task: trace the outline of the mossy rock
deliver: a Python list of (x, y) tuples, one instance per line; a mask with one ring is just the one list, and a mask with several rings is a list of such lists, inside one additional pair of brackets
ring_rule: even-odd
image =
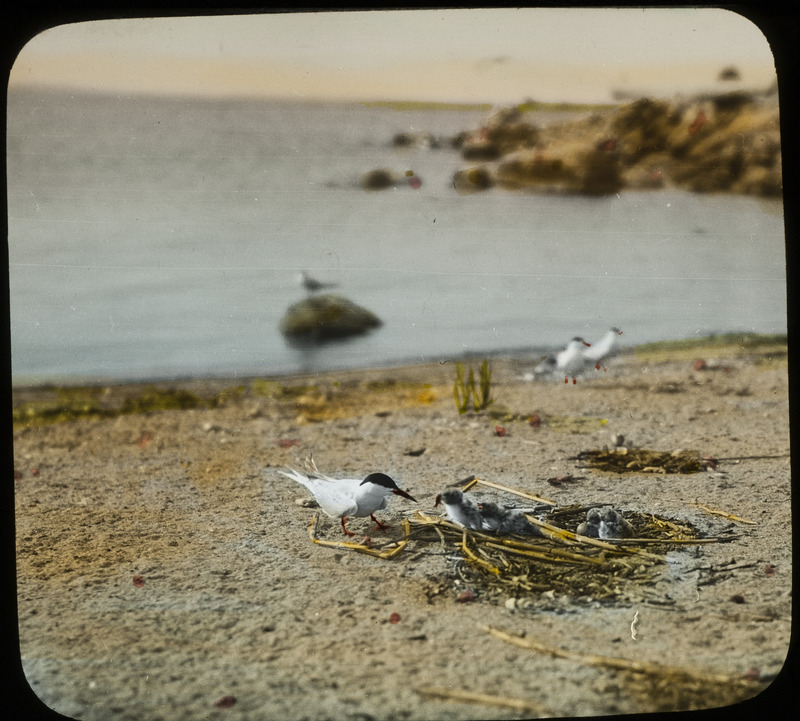
[(318, 342), (345, 338), (362, 334), (383, 324), (375, 314), (340, 295), (324, 294), (307, 298), (290, 306), (280, 323), (280, 332), (290, 340)]

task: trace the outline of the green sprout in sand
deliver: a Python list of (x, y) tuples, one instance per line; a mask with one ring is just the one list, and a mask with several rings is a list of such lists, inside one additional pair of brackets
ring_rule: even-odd
[(456, 379), (454, 385), (454, 398), (460, 416), (468, 411), (471, 397), (473, 407), (476, 413), (486, 409), (494, 402), (491, 396), (491, 381), (492, 375), (488, 363), (485, 359), (480, 366), (479, 381), (476, 385), (474, 368), (469, 366), (465, 382), (465, 364), (460, 362), (456, 363)]

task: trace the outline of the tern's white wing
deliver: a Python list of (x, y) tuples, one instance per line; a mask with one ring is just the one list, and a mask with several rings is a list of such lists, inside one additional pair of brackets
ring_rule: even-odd
[(326, 476), (308, 476), (293, 469), (287, 471), (278, 471), (283, 475), (303, 485), (312, 493), (322, 509), (328, 515), (335, 518), (356, 514), (358, 507), (354, 493), (357, 486), (360, 482), (354, 479), (337, 480)]
[(601, 340), (584, 350), (583, 353), (584, 357), (592, 361), (599, 361), (608, 356), (615, 348), (617, 337), (620, 333), (618, 329), (612, 327), (604, 336)]

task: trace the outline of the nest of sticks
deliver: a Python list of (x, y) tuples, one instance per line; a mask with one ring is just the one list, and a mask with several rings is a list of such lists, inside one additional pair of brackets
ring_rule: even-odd
[(310, 539), (318, 544), (350, 549), (385, 559), (398, 557), (411, 541), (439, 544), (445, 553), (459, 556), (453, 580), (465, 583), (488, 598), (525, 599), (545, 593), (605, 600), (650, 600), (661, 603), (661, 594), (652, 587), (662, 574), (667, 552), (677, 546), (725, 542), (738, 537), (729, 533), (714, 537), (705, 537), (692, 525), (652, 514), (623, 512), (622, 516), (633, 527), (634, 537), (604, 540), (577, 535), (574, 530), (592, 506), (573, 506), (558, 508), (548, 499), (481, 479), (472, 479), (461, 488), (465, 492), (478, 485), (512, 494), (551, 508), (542, 521), (526, 512), (527, 519), (541, 530), (542, 536), (503, 535), (466, 529), (438, 515), (431, 515), (418, 510), (402, 522), (402, 538), (378, 544), (323, 540), (316, 537), (316, 515), (309, 526)]

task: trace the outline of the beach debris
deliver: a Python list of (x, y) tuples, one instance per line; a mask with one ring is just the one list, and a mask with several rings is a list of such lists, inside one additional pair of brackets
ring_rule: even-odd
[(630, 627), (631, 639), (635, 641), (639, 639), (637, 634), (639, 625), (639, 612), (640, 611), (636, 610), (632, 621)]
[(226, 695), (214, 702), (214, 706), (221, 709), (225, 709), (233, 707), (236, 703), (236, 698), (230, 695)]
[(701, 503), (695, 501), (691, 505), (711, 515), (724, 518), (733, 522), (748, 525), (758, 525), (755, 521), (748, 520), (728, 512), (713, 508)]
[(705, 466), (701, 460), (699, 452), (691, 450), (679, 450), (669, 453), (649, 450), (622, 447), (611, 450), (592, 450), (580, 452), (574, 459), (582, 462), (582, 466), (597, 471), (620, 473), (633, 472), (637, 473), (686, 474), (696, 473), (705, 470)]
[(154, 433), (150, 431), (143, 431), (139, 436), (136, 441), (137, 446), (141, 449), (144, 450), (150, 443), (155, 437)]
[(737, 604), (742, 604), (746, 603), (746, 599), (745, 598), (742, 594), (735, 594), (731, 597), (731, 601), (732, 601)]
[(565, 483), (573, 481), (577, 479), (571, 474), (564, 474), (557, 476), (548, 478), (547, 481), (550, 485), (558, 487)]
[(277, 440), (277, 444), (280, 448), (284, 448), (284, 449), (302, 445), (300, 440), (296, 438), (282, 438)]
[(466, 589), (460, 593), (456, 600), (460, 603), (469, 603), (473, 601), (478, 597), (474, 590), (470, 589)]
[(432, 686), (428, 686), (415, 689), (418, 694), (424, 698), (454, 703), (484, 705), (510, 709), (521, 713), (549, 716), (556, 715), (551, 710), (539, 703), (526, 699), (495, 695), (460, 689), (454, 689)]
[(418, 457), (424, 454), (427, 448), (423, 447), (416, 449), (408, 450), (404, 452), (404, 455), (414, 457)]
[(623, 674), (633, 694), (649, 700), (658, 699), (658, 710), (682, 710), (726, 706), (757, 694), (767, 685), (759, 680), (755, 673), (726, 673), (691, 667), (679, 666), (572, 651), (543, 643), (523, 634), (511, 633), (495, 627), (484, 626), (483, 631), (504, 642), (537, 654)]
[(319, 515), (315, 514), (309, 523), (308, 532), (310, 540), (314, 543), (323, 546), (351, 550), (387, 560), (396, 557), (406, 546), (410, 539), (411, 528), (408, 519), (402, 519), (401, 526), (404, 536), (399, 540), (389, 540), (376, 546), (370, 538), (368, 543), (358, 543), (347, 541), (328, 541), (317, 537), (317, 526), (319, 519)]

